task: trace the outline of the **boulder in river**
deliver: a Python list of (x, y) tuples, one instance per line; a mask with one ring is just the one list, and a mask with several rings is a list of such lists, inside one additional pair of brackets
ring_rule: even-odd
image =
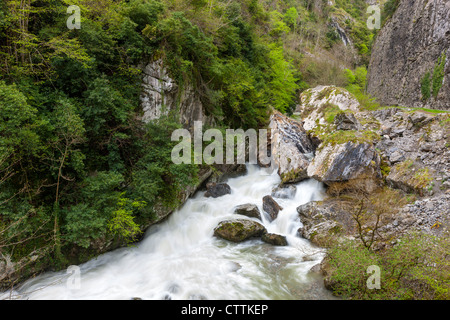
[(279, 234), (269, 233), (268, 234), (267, 232), (262, 235), (261, 240), (267, 243), (277, 246), (287, 246), (288, 244), (285, 236)]
[(283, 208), (269, 195), (263, 197), (263, 210), (268, 213), (271, 219), (274, 220), (277, 218), (279, 211), (281, 211)]
[(259, 237), (263, 235), (266, 231), (265, 227), (261, 224), (255, 221), (247, 219), (233, 219), (220, 222), (218, 226), (214, 230), (214, 235), (217, 237), (234, 242), (241, 242), (248, 239), (255, 237)]
[(216, 198), (227, 194), (231, 194), (231, 189), (229, 185), (225, 183), (217, 183), (211, 182), (206, 185), (207, 190), (205, 194), (205, 197), (211, 197)]
[(246, 204), (243, 204), (236, 207), (235, 208), (234, 213), (244, 215), (248, 217), (253, 217), (261, 220), (261, 216), (260, 212), (258, 208), (255, 204), (251, 204), (250, 203)]

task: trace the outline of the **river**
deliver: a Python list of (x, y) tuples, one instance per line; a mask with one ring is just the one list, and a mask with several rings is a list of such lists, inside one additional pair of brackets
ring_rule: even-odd
[(324, 288), (321, 276), (309, 270), (323, 259), (324, 251), (296, 235), (301, 223), (295, 209), (300, 205), (313, 200), (321, 200), (324, 195), (323, 185), (315, 180), (307, 180), (296, 184), (297, 190), (293, 199), (274, 198), (283, 208), (276, 219), (270, 223), (264, 215), (262, 221), (268, 232), (282, 234), (287, 238), (288, 246), (278, 247), (263, 242), (258, 238), (239, 243), (233, 243), (213, 236), (213, 230), (221, 220), (238, 217), (233, 212), (236, 205), (248, 203), (256, 204), (262, 213), (262, 198), (281, 182), (276, 172), (270, 174), (258, 166), (248, 165), (246, 175), (229, 179), (231, 194), (216, 198), (204, 198), (204, 191), (199, 191), (180, 208), (162, 222), (149, 228), (143, 240), (133, 246), (119, 249), (102, 255), (88, 262), (70, 269), (72, 273), (64, 271), (46, 273), (28, 281), (12, 292), (4, 293), (0, 298), (27, 299), (70, 299), (97, 300), (120, 299), (179, 299), (248, 300), (333, 299), (332, 295)]

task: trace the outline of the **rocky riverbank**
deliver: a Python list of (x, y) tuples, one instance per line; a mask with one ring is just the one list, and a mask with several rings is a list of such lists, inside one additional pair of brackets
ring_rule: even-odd
[[(396, 246), (402, 237), (416, 233), (433, 235), (443, 239), (449, 237), (450, 217), (450, 148), (450, 113), (430, 110), (392, 107), (375, 110), (366, 110), (359, 105), (353, 96), (341, 88), (321, 86), (302, 92), (302, 102), (298, 107), (294, 116), (302, 122), (311, 139), (320, 141), (314, 155), (307, 168), (307, 177), (319, 180), (328, 186), (328, 198), (319, 202), (311, 202), (298, 207), (299, 217), (303, 225), (299, 230), (299, 235), (322, 247), (331, 248), (345, 240), (354, 241), (355, 245), (362, 244), (372, 252), (383, 251)], [(325, 282), (330, 280), (330, 263), (322, 263), (321, 272), (326, 275)]]

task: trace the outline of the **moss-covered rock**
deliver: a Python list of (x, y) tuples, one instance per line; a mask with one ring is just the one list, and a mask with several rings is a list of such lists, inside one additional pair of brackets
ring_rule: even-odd
[(230, 241), (235, 242), (241, 242), (248, 239), (256, 237), (261, 237), (266, 230), (263, 225), (255, 221), (247, 219), (233, 219), (220, 222), (218, 226), (214, 230), (214, 236)]

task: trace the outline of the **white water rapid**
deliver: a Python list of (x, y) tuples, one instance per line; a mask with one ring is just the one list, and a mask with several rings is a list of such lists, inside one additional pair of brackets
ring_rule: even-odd
[(248, 203), (256, 204), (262, 213), (262, 198), (280, 183), (280, 179), (275, 171), (271, 176), (257, 166), (249, 165), (247, 175), (227, 180), (231, 188), (231, 194), (216, 198), (206, 198), (203, 191), (199, 191), (181, 207), (160, 224), (150, 227), (142, 241), (134, 246), (115, 250), (79, 266), (79, 286), (67, 285), (72, 275), (65, 271), (44, 274), (28, 281), (14, 291), (0, 294), (0, 298), (27, 299), (82, 299), (86, 300), (129, 299), (137, 297), (144, 299), (203, 299), (226, 300), (242, 299), (246, 300), (332, 299), (331, 293), (324, 289), (321, 277), (308, 270), (321, 261), (324, 253), (308, 241), (297, 236), (297, 229), (301, 226), (296, 209), (300, 205), (313, 200), (320, 200), (323, 196), (322, 184), (312, 179), (296, 184), (297, 191), (293, 199), (274, 198), (284, 208), (271, 224), (263, 216), (263, 223), (269, 232), (286, 235), (289, 246), (273, 246), (258, 239), (249, 240), (236, 244), (213, 236), (213, 230), (220, 221), (231, 218), (248, 218), (232, 213), (237, 205)]

